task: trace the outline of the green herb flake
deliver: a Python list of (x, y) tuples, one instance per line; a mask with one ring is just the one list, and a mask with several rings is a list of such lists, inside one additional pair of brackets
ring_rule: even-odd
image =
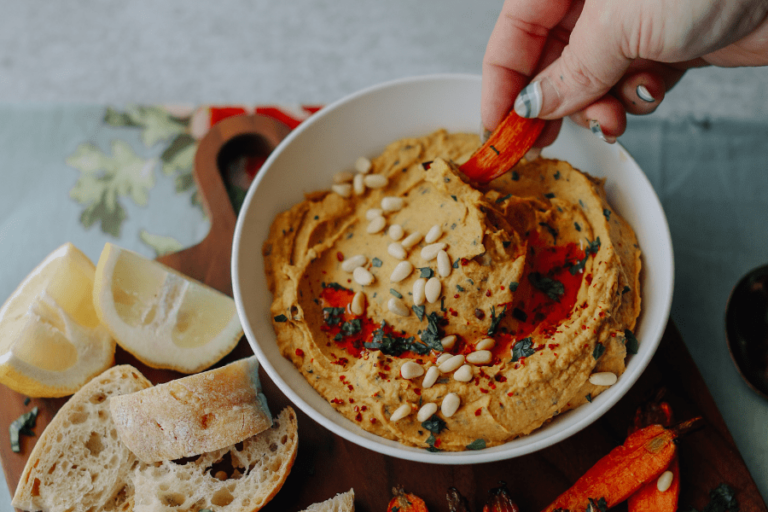
[(29, 404), (31, 400), (29, 397), (25, 397), (24, 402), (23, 402), (25, 406), (29, 405)]
[(37, 418), (39, 411), (39, 407), (35, 407), (30, 411), (23, 414), (9, 425), (9, 429), (11, 448), (14, 453), (19, 453), (21, 449), (20, 444), (20, 435), (33, 436), (35, 435), (32, 429), (35, 427)]
[(580, 206), (584, 209), (586, 209), (586, 206), (580, 198), (578, 201)]
[(355, 319), (344, 322), (341, 327), (341, 331), (344, 336), (352, 336), (357, 334), (362, 331), (362, 323), (361, 319)]
[(502, 244), (504, 248), (508, 248), (511, 244), (511, 241), (502, 241)]
[(445, 176), (444, 181), (445, 183), (449, 183), (451, 181), (450, 178), (446, 177)]
[(553, 242), (555, 245), (557, 244), (558, 232), (557, 230), (547, 223), (543, 222), (539, 222), (539, 226), (544, 227), (547, 231), (553, 238)]
[(444, 303), (445, 299), (445, 298), (443, 295), (441, 298), (441, 304), (440, 308), (442, 312), (447, 312), (447, 308), (446, 308)]
[(457, 196), (455, 195), (451, 195), (451, 198), (456, 202), (458, 202)]
[(380, 327), (374, 331), (371, 342), (362, 343), (365, 348), (371, 350), (378, 350), (387, 355), (398, 357), (404, 352), (409, 351), (419, 355), (424, 355), (428, 354), (430, 349), (425, 344), (415, 342), (414, 336), (408, 337), (401, 337), (394, 334), (389, 334), (385, 332), (386, 322), (382, 321)]
[(464, 447), (468, 450), (481, 450), (486, 448), (486, 441), (483, 439), (476, 439), (476, 440), (469, 444)]
[(403, 297), (403, 295), (399, 292), (396, 290), (392, 288), (390, 288), (390, 294), (396, 297), (397, 298), (402, 299)]
[(516, 362), (522, 358), (529, 357), (535, 353), (533, 346), (532, 337), (528, 337), (521, 340), (518, 340), (513, 347), (512, 352), (512, 358), (511, 362)]
[(314, 220), (319, 220), (319, 216), (317, 215), (315, 215), (314, 218)]
[(436, 312), (432, 312), (427, 316), (428, 326), (424, 331), (420, 331), (419, 334), (422, 342), (432, 349), (439, 352), (443, 352), (443, 348), (440, 340), (442, 339), (443, 335), (439, 326), (440, 318)]
[(372, 257), (372, 267), (380, 268), (383, 264), (382, 260), (376, 257), (375, 256), (373, 259)]
[(274, 318), (275, 321), (280, 323), (285, 322), (288, 320), (287, 316), (283, 314), (276, 316)]
[(603, 214), (608, 221), (610, 221), (610, 219), (611, 211), (608, 209), (603, 209)]
[(545, 294), (553, 301), (559, 302), (565, 292), (563, 283), (554, 279), (544, 276), (538, 272), (533, 272), (528, 275), (529, 282), (538, 290)]
[(621, 295), (625, 295), (624, 294), (631, 291), (631, 288), (628, 286), (624, 286), (623, 291), (622, 289)]
[[(434, 452), (439, 452), (443, 450), (441, 450), (434, 446), (437, 441), (437, 440), (434, 435), (435, 434), (429, 434), (431, 435), (427, 438), (425, 442), (428, 444), (427, 451)], [(394, 507), (393, 510), (394, 512)]]
[(518, 282), (511, 282), (509, 285), (509, 289), (511, 292), (515, 292), (518, 288), (519, 284)]
[(559, 170), (553, 175), (553, 176), (555, 180), (559, 180), (561, 178), (561, 174)]
[(601, 246), (601, 242), (599, 236), (594, 240), (596, 241), (591, 241), (588, 239), (586, 239), (587, 243), (586, 253), (594, 255), (597, 253)]
[(555, 194), (550, 192), (550, 193), (543, 194), (545, 195), (543, 196), (549, 199), (555, 198)]
[(352, 291), (335, 282), (327, 283), (323, 282), (322, 284), (321, 282), (322, 288), (330, 288), (341, 291)]
[(420, 272), (420, 278), (424, 278), (428, 279), (434, 276), (434, 270), (428, 267), (424, 267), (418, 269)]
[(456, 287), (459, 292), (464, 292), (465, 290), (462, 286), (457, 284)]
[(579, 223), (578, 222), (574, 222), (574, 226), (576, 230), (580, 232), (581, 231), (581, 227)]
[(586, 399), (589, 403), (593, 403), (592, 402), (593, 399), (591, 394), (587, 394), (585, 398), (586, 398)]
[(497, 204), (505, 201), (512, 197), (512, 195), (511, 193), (499, 198), (495, 201)]
[(601, 343), (596, 343), (596, 344), (593, 351), (593, 356), (595, 360), (598, 360), (604, 353), (606, 349), (605, 345)]
[(429, 419), (421, 423), (421, 426), (428, 431), (434, 434), (440, 434), (446, 427), (446, 422), (439, 417), (434, 413)]
[(343, 316), (345, 312), (345, 308), (335, 307), (327, 307), (322, 309), (325, 323), (330, 326), (335, 326), (341, 324), (343, 320)]
[(569, 267), (569, 271), (571, 275), (575, 275), (578, 273), (583, 272), (584, 269), (588, 258), (589, 254), (586, 254), (583, 259), (580, 260), (576, 263)]
[(460, 266), (459, 265), (460, 258), (458, 258), (453, 262), (452, 266), (455, 270), (456, 269)]
[(516, 171), (512, 171), (511, 176), (512, 181), (519, 181), (520, 177), (518, 172)]
[(627, 353), (633, 355), (638, 353), (639, 346), (639, 342), (631, 330), (627, 329), (624, 331), (625, 339), (625, 345)]
[(419, 306), (414, 305), (412, 308), (414, 312), (421, 322), (423, 320), (425, 316), (425, 312), (426, 306), (423, 305)]
[(487, 331), (487, 335), (491, 337), (495, 335), (498, 329), (500, 323), (503, 318), (506, 314), (507, 310), (507, 306), (505, 304), (503, 311), (497, 316), (495, 312), (495, 306), (491, 307), (492, 318), (491, 323)]

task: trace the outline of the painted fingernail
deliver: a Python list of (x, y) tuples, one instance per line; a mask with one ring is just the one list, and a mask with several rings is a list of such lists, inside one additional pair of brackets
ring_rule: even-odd
[(481, 126), (481, 144), (486, 142), (489, 138), (492, 132), (483, 126)]
[(514, 105), (515, 112), (520, 116), (526, 118), (534, 118), (538, 116), (541, 110), (543, 99), (541, 85), (539, 81), (536, 81), (531, 83), (522, 90), (516, 99)]
[(616, 137), (609, 137), (604, 134), (601, 127), (599, 121), (590, 119), (588, 122), (590, 131), (597, 137), (603, 141), (611, 144), (616, 141)]
[(655, 100), (648, 90), (644, 85), (637, 85), (636, 92), (639, 98), (646, 102), (651, 103), (655, 102)]

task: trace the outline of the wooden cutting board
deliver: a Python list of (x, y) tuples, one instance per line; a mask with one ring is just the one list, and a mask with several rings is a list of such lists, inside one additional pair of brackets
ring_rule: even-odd
[[(624, 398), (599, 420), (579, 433), (551, 447), (529, 455), (505, 461), (469, 466), (447, 466), (410, 462), (385, 456), (358, 446), (328, 431), (297, 409), (299, 428), (299, 450), (294, 467), (283, 488), (263, 511), (297, 511), (351, 488), (355, 489), (357, 510), (361, 512), (384, 512), (391, 495), (391, 488), (397, 484), (422, 497), (433, 512), (447, 510), (445, 495), (448, 487), (455, 486), (469, 501), (472, 511), (480, 512), (490, 489), (505, 481), (522, 512), (535, 512), (544, 508), (599, 459), (624, 441), (636, 408), (662, 385), (667, 389), (666, 397), (679, 420), (701, 415), (706, 421), (706, 428), (688, 436), (680, 443), (681, 491), (680, 505), (702, 508), (709, 502), (708, 492), (724, 482), (734, 487), (742, 511), (768, 512), (765, 504), (700, 374), (674, 325), (670, 321), (657, 353), (639, 380)], [(231, 295), (230, 266), (231, 244), (236, 218), (219, 170), (237, 154), (269, 152), (288, 132), (288, 128), (271, 119), (257, 116), (242, 116), (227, 119), (215, 125), (200, 144), (195, 162), (195, 177), (211, 222), (211, 230), (206, 239), (197, 246), (158, 259), (164, 263)], [(67, 399), (34, 399), (26, 406), (24, 396), (0, 385), (0, 432), (7, 432), (11, 422), (36, 405), (40, 410), (35, 431), (40, 434)], [(0, 442), (0, 459), (12, 495), (37, 437), (22, 436), (22, 452), (12, 453), (7, 437)], [(182, 376), (174, 372), (148, 368), (117, 347), (116, 362), (134, 365), (154, 383), (165, 382)], [(274, 414), (290, 403), (262, 370), (261, 378), (270, 407)], [(224, 364), (253, 354), (246, 340), (242, 339), (237, 348), (219, 364)], [(627, 510), (623, 503), (612, 510)]]

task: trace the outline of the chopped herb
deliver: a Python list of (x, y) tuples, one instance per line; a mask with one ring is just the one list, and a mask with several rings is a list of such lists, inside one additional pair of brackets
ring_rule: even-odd
[(457, 202), (458, 200), (457, 201), (457, 196), (455, 195), (451, 195), (451, 198), (455, 201)]
[(559, 170), (553, 176), (555, 180), (559, 180), (561, 176), (561, 174)]
[(595, 360), (598, 360), (604, 353), (606, 349), (605, 345), (602, 345), (604, 344), (598, 342), (595, 346), (593, 352), (593, 356)]
[(529, 357), (535, 353), (531, 337), (528, 337), (521, 340), (518, 340), (513, 347), (512, 352), (512, 358), (511, 362), (517, 362), (520, 358)]
[(559, 302), (565, 292), (563, 283), (554, 279), (548, 277), (542, 276), (542, 274), (538, 272), (533, 272), (528, 275), (528, 279), (534, 287), (548, 296), (553, 301)]
[(610, 219), (611, 211), (608, 209), (603, 209), (603, 214), (609, 222)]
[(420, 321), (424, 321), (423, 320), (425, 316), (425, 310), (426, 306), (423, 305), (419, 306), (414, 305), (412, 308), (415, 314), (416, 314)]
[(473, 285), (475, 284), (473, 280), (474, 279), (468, 278), (467, 277), (467, 281), (471, 284)]
[(553, 238), (554, 240), (554, 244), (556, 244), (557, 243), (558, 231), (547, 223), (543, 222), (540, 222), (539, 225), (545, 228)]
[(465, 290), (462, 286), (457, 284), (456, 287), (459, 292), (464, 292)]
[(387, 323), (383, 321), (381, 325), (373, 334), (372, 341), (362, 344), (366, 349), (379, 350), (384, 354), (397, 357), (406, 351), (410, 351), (420, 355), (425, 355), (429, 353), (429, 347), (423, 344), (414, 342), (415, 338), (412, 336), (407, 338), (385, 333), (384, 329)]
[(512, 197), (512, 195), (511, 193), (499, 198), (495, 201), (497, 204), (505, 201), (511, 197)]
[(29, 405), (29, 404), (31, 400), (29, 397), (26, 397), (24, 400), (24, 404), (25, 406)]
[(627, 353), (632, 355), (637, 354), (639, 347), (639, 341), (632, 332), (628, 329), (624, 330), (625, 340), (625, 345)]
[(513, 317), (518, 320), (524, 322), (527, 320), (527, 315), (525, 312), (518, 308), (514, 308), (512, 314)]
[(519, 285), (519, 283), (514, 281), (509, 284), (509, 289), (511, 292), (515, 292), (517, 289)]
[(441, 307), (440, 305), (441, 311), (446, 312), (447, 310), (447, 308), (445, 308), (445, 303), (444, 305), (445, 298), (443, 295), (441, 298)]
[(274, 319), (277, 322), (286, 322), (288, 319), (286, 315), (282, 314), (281, 315), (275, 316)]
[(452, 267), (455, 269), (457, 269), (459, 265), (460, 258), (458, 258), (453, 262)]
[(580, 260), (576, 263), (569, 267), (569, 271), (571, 275), (575, 275), (580, 272), (583, 272), (584, 269), (589, 255), (589, 253), (585, 254), (584, 258)]
[(486, 441), (483, 439), (476, 439), (476, 440), (469, 444), (464, 447), (468, 450), (481, 450), (486, 448)]
[(589, 497), (589, 505), (586, 512), (607, 512), (608, 508), (607, 503), (604, 497), (602, 497), (596, 501)]
[(511, 241), (503, 241), (502, 244), (504, 248), (508, 248), (511, 244)]
[(446, 177), (445, 176), (444, 181), (445, 183), (449, 183), (451, 181), (450, 178)]
[(453, 230), (457, 227), (457, 223), (452, 223), (450, 227), (451, 230)]
[(213, 512), (209, 509), (202, 509), (198, 512)]
[(498, 155), (496, 156), (500, 155), (500, 154), (499, 150), (494, 147), (493, 145), (489, 145), (490, 149), (491, 149)]
[(351, 239), (354, 235), (354, 233), (349, 233), (346, 237), (346, 239)]
[(579, 223), (578, 222), (574, 222), (575, 229), (580, 232), (581, 231), (581, 227)]
[(403, 295), (399, 292), (396, 290), (392, 288), (390, 288), (390, 294), (400, 299), (404, 298), (403, 297)]
[(355, 319), (348, 321), (344, 322), (341, 327), (341, 332), (346, 336), (352, 336), (361, 332), (362, 330), (362, 321), (359, 319)]
[(379, 258), (375, 257), (373, 258), (372, 259), (372, 266), (377, 268), (382, 266), (383, 262)]
[(315, 215), (314, 218), (314, 220), (319, 220), (319, 216), (317, 215)]
[(512, 181), (517, 181), (521, 178), (520, 177), (517, 171), (512, 171), (511, 176)]
[(555, 198), (555, 194), (553, 193), (547, 193), (543, 195), (549, 199)]
[(592, 403), (592, 399), (593, 401), (591, 394), (587, 394), (585, 398), (586, 398), (586, 400), (590, 403)]
[(422, 342), (426, 344), (430, 348), (439, 352), (444, 350), (440, 341), (443, 335), (438, 325), (440, 319), (436, 312), (432, 312), (427, 316), (428, 326), (424, 331), (420, 331), (419, 334)]
[(334, 282), (328, 283), (323, 282), (322, 285), (323, 288), (330, 288), (341, 291), (351, 291), (337, 283)]
[(422, 267), (424, 268), (419, 268), (421, 278), (426, 278), (428, 279), (434, 276), (434, 270), (428, 267)]
[[(438, 452), (442, 451), (434, 446), (437, 440), (434, 435), (435, 434), (430, 434), (430, 435), (426, 440), (426, 444), (427, 442), (428, 446), (427, 450), (431, 452)], [(395, 507), (393, 507), (393, 512)]]
[(631, 289), (629, 286), (624, 286), (623, 291), (622, 289), (621, 295), (623, 295), (628, 292), (632, 290)]
[(446, 427), (446, 422), (439, 417), (434, 413), (429, 419), (421, 423), (421, 426), (428, 431), (432, 432), (434, 434), (440, 434)]
[(31, 411), (23, 414), (9, 425), (9, 429), (11, 448), (13, 452), (18, 453), (20, 452), (20, 435), (34, 436), (35, 435), (32, 429), (35, 427), (36, 421), (39, 411), (38, 407), (34, 407)]
[(334, 326), (338, 325), (342, 322), (345, 308), (327, 307), (323, 309), (324, 320), (328, 326)]
[(502, 319), (506, 314), (507, 307), (505, 304), (503, 311), (496, 317), (495, 310), (495, 306), (492, 306), (491, 311), (492, 318), (491, 323), (487, 331), (487, 336), (494, 336), (497, 330)]
[(584, 209), (586, 209), (586, 207), (582, 200), (580, 198), (578, 201), (580, 206)]
[(595, 255), (598, 251), (601, 246), (601, 242), (599, 237), (598, 237), (594, 240), (596, 241), (591, 241), (587, 239), (586, 238), (587, 244), (586, 252)]

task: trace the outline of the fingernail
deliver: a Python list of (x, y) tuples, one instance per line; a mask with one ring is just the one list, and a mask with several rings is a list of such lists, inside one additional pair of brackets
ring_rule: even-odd
[(538, 116), (541, 110), (543, 99), (540, 81), (536, 81), (531, 83), (522, 90), (516, 99), (514, 105), (515, 112), (520, 116), (526, 118), (534, 118)]
[(541, 148), (533, 147), (524, 155), (524, 158), (528, 161), (532, 161), (537, 159), (540, 155), (542, 150)]
[(616, 137), (610, 137), (605, 135), (602, 130), (600, 124), (597, 120), (588, 120), (590, 131), (597, 137), (603, 141), (612, 144), (616, 141)]
[(481, 144), (484, 144), (489, 138), (492, 132), (483, 126), (481, 126)]
[(651, 103), (655, 102), (655, 100), (648, 90), (644, 85), (638, 85), (636, 89), (637, 94), (640, 99), (646, 102)]

